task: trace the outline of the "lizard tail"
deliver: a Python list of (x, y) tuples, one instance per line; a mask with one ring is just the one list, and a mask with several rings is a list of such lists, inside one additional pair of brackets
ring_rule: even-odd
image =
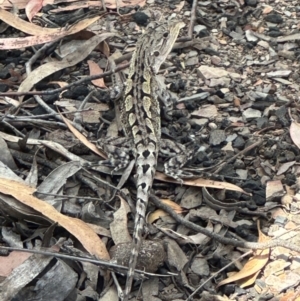
[(128, 301), (128, 296), (131, 290), (132, 284), (134, 277), (134, 271), (136, 267), (138, 255), (139, 251), (140, 251), (141, 241), (144, 225), (147, 206), (150, 192), (154, 178), (155, 173), (156, 169), (157, 159), (157, 148), (154, 143), (150, 143), (147, 147), (141, 145), (137, 147), (136, 163), (137, 171), (137, 178), (136, 182), (137, 190), (137, 198), (135, 219), (131, 254), (129, 262), (129, 269), (127, 275), (124, 298), (123, 301)]

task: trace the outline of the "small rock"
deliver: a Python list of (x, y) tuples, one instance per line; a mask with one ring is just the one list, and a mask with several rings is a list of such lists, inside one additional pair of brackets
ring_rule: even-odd
[(218, 66), (222, 65), (222, 59), (219, 57), (215, 55), (214, 54), (211, 58), (211, 63), (214, 65)]
[(261, 41), (263, 40), (260, 41), (256, 44), (266, 49), (269, 49), (269, 43), (265, 41)]
[(285, 216), (279, 215), (277, 216), (276, 217), (274, 223), (275, 224), (281, 224), (279, 225), (283, 226), (285, 225), (287, 221), (287, 217)]
[(210, 133), (210, 137), (209, 141), (210, 145), (214, 145), (215, 146), (220, 144), (226, 140), (226, 135), (224, 130), (215, 130)]
[(291, 43), (284, 43), (283, 48), (283, 50), (290, 50), (297, 49), (298, 47), (297, 43), (293, 43), (289, 42)]
[(264, 17), (265, 21), (272, 23), (278, 24), (282, 24), (283, 22), (283, 17), (282, 19), (281, 15), (277, 14), (273, 13), (275, 14), (269, 14)]
[(233, 143), (233, 147), (239, 149), (243, 149), (245, 145), (245, 141), (243, 137), (239, 136), (238, 135), (237, 139), (235, 139)]
[(245, 1), (246, 5), (253, 7), (256, 7), (258, 2), (257, 0), (247, 0)]
[(9, 86), (5, 84), (1, 83), (0, 84), (0, 92), (7, 92), (9, 90)]
[(205, 258), (201, 258), (195, 257), (195, 258), (192, 263), (191, 268), (192, 271), (196, 274), (203, 277), (203, 276), (205, 277), (209, 276), (210, 271), (209, 266), (206, 259)]
[(221, 78), (215, 79), (211, 79), (209, 86), (212, 87), (229, 87), (230, 85), (230, 79), (225, 77)]
[(274, 80), (283, 84), (288, 85), (292, 85), (293, 83), (287, 80), (280, 78), (273, 78)]
[(231, 33), (230, 31), (230, 36), (235, 40), (241, 40), (245, 37), (243, 35), (234, 31), (232, 31)]
[(261, 117), (261, 115), (262, 113), (260, 111), (250, 108), (249, 108), (245, 110), (242, 115), (243, 115), (243, 118), (247, 119), (245, 120), (252, 119)]
[(220, 68), (216, 68), (205, 65), (203, 65), (199, 67), (198, 70), (202, 76), (202, 77), (206, 79), (219, 78), (226, 77), (228, 74), (229, 73), (225, 70)]
[(243, 169), (236, 169), (235, 171), (237, 174), (242, 180), (246, 180), (248, 176), (248, 171)]
[(280, 70), (276, 71), (268, 72), (267, 75), (266, 73), (267, 77), (271, 78), (276, 77), (288, 77), (291, 73), (293, 71), (289, 70)]
[(243, 160), (239, 159), (235, 159), (237, 160), (234, 162), (234, 168), (238, 169), (242, 169), (245, 168), (245, 164)]
[(194, 32), (198, 34), (201, 32), (199, 31), (206, 30), (207, 30), (206, 26), (202, 25), (198, 25), (194, 26)]
[(227, 154), (231, 153), (229, 154), (234, 154), (234, 150), (232, 146), (232, 142), (228, 142), (221, 150), (227, 153)]
[(190, 119), (191, 126), (192, 125), (198, 125), (202, 127), (206, 125), (207, 124), (209, 120), (205, 118), (199, 118), (201, 119), (195, 118), (197, 119)]
[(227, 142), (231, 142), (235, 140), (237, 138), (237, 134), (235, 132), (234, 134), (228, 135), (226, 139)]
[(252, 32), (251, 30), (246, 30), (245, 33), (247, 41), (252, 42), (256, 42), (258, 39)]
[(295, 59), (295, 55), (293, 51), (278, 51), (278, 56), (280, 56), (287, 59), (293, 60)]
[(133, 19), (138, 25), (142, 26), (146, 26), (149, 20), (149, 16), (143, 12), (138, 12), (134, 14), (133, 15)]
[(0, 79), (8, 79), (10, 77), (10, 73), (8, 69), (6, 68), (2, 68), (4, 69), (0, 70)]
[(89, 92), (89, 91), (88, 87), (83, 85), (81, 85), (74, 87), (74, 89), (72, 90), (72, 94), (75, 99), (77, 99), (81, 96), (86, 96)]
[(264, 117), (261, 117), (256, 120), (258, 129), (261, 129), (267, 127), (268, 123), (268, 118)]
[(217, 129), (217, 125), (214, 123), (210, 122), (208, 125), (209, 128), (213, 130), (216, 130)]
[(197, 207), (201, 206), (202, 202), (202, 192), (196, 187), (189, 187), (183, 195), (181, 199), (180, 206), (187, 209), (197, 208)]
[(289, 11), (284, 11), (284, 13), (287, 17), (291, 17), (292, 13)]
[(268, 34), (270, 37), (278, 37), (283, 35), (283, 33), (275, 28), (274, 28), (270, 29), (270, 30)]
[(193, 57), (198, 55), (198, 52), (195, 50), (191, 51), (187, 54), (187, 56), (188, 58)]
[[(166, 255), (163, 244), (157, 241), (143, 240), (140, 251), (138, 257), (136, 268), (141, 270), (145, 270), (148, 272), (152, 273), (156, 272), (158, 268), (162, 265), (166, 257)], [(114, 263), (121, 265), (128, 266), (131, 254), (132, 248), (132, 243), (121, 243), (114, 246), (110, 250), (110, 255)]]
[(198, 64), (199, 62), (198, 56), (197, 58), (196, 56), (194, 57), (189, 58), (186, 62), (186, 66), (194, 66)]

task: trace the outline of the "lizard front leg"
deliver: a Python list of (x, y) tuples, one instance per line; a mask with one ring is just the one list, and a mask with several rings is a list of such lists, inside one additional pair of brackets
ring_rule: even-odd
[(164, 77), (160, 76), (157, 76), (153, 81), (153, 85), (154, 93), (156, 97), (160, 104), (161, 110), (163, 117), (167, 119), (167, 120), (171, 120), (172, 112), (176, 103), (177, 103), (178, 99), (174, 94), (167, 90), (165, 85), (163, 82)]

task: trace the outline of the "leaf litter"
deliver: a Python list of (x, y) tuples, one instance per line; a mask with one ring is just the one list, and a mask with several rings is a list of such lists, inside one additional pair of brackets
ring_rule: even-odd
[[(7, 55), (1, 59), (0, 81), (2, 114), (1, 145), (3, 151), (1, 161), (0, 194), (3, 245), (28, 249), (52, 248), (59, 252), (66, 247), (73, 253), (109, 260), (109, 251), (118, 248), (111, 262), (121, 262), (130, 255), (130, 235), (133, 225), (135, 191), (132, 160), (126, 171), (114, 171), (112, 167), (101, 163), (109, 154), (98, 148), (95, 142), (98, 138), (116, 132), (106, 128), (113, 120), (112, 100), (107, 90), (112, 88), (107, 59), (112, 53), (121, 53), (114, 61), (126, 65), (143, 25), (143, 11), (158, 9), (167, 15), (184, 20), (189, 26), (190, 41), (176, 45), (163, 68), (163, 83), (180, 98), (170, 121), (162, 117), (162, 132), (167, 138), (190, 147), (198, 146), (197, 152), (185, 171), (195, 173), (193, 178), (184, 178), (181, 183), (167, 177), (161, 167), (166, 159), (160, 158), (152, 192), (179, 215), (209, 231), (209, 237), (180, 224), (164, 210), (149, 206), (146, 235), (142, 250), (141, 269), (155, 271), (164, 264), (163, 269), (175, 273), (176, 289), (170, 278), (153, 278), (143, 283), (143, 299), (149, 298), (148, 290), (163, 298), (183, 300), (198, 293), (199, 300), (257, 300), (260, 295), (278, 296), (279, 300), (297, 299), (299, 253), (283, 247), (256, 249), (253, 255), (222, 272), (224, 264), (244, 255), (245, 250), (234, 246), (234, 240), (266, 242), (280, 234), (282, 240), (298, 245), (299, 179), (300, 137), (299, 132), (298, 83), (297, 41), (300, 35), (293, 33), (297, 12), (282, 4), (273, 3), (266, 6), (256, 0), (233, 4), (240, 7), (236, 18), (226, 3), (197, 3), (193, 6), (183, 0), (169, 5), (134, 1), (93, 1), (85, 2), (63, 1), (1, 1), (0, 20), (5, 23), (1, 30), (0, 47)], [(100, 297), (99, 277), (109, 284), (110, 274), (98, 275), (98, 266), (83, 263), (77, 267), (52, 257), (13, 251), (1, 259), (1, 275), (5, 278), (1, 284), (1, 300), (10, 300), (14, 297), (30, 300), (30, 291), (36, 291), (36, 300), (65, 300), (72, 291), (86, 299), (96, 300)], [(101, 299), (118, 297), (112, 285)], [(232, 238), (232, 245), (222, 245), (217, 237)], [(235, 292), (230, 291), (230, 282), (235, 282)], [(255, 224), (256, 219), (260, 219), (262, 231)], [(212, 276), (218, 279), (218, 286), (210, 280)], [(240, 270), (231, 277), (229, 272)], [(46, 94), (55, 88), (55, 93)], [(118, 276), (121, 286), (123, 278)]]

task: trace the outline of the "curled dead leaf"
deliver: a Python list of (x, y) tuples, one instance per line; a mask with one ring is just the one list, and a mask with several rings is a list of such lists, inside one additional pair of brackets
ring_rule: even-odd
[[(157, 210), (156, 210), (149, 215), (147, 221), (149, 222), (147, 223), (152, 223), (159, 219), (161, 217), (169, 215), (163, 210), (159, 209)], [(175, 212), (179, 214), (183, 212), (183, 208), (174, 202), (168, 199), (163, 199), (161, 201), (171, 207)]]
[(300, 124), (295, 121), (292, 121), (290, 128), (290, 135), (292, 140), (296, 146), (300, 149)]
[(68, 231), (74, 235), (90, 254), (102, 259), (109, 259), (109, 255), (104, 244), (99, 237), (86, 223), (79, 219), (66, 216), (58, 212), (54, 207), (43, 201), (33, 196), (36, 190), (34, 188), (30, 187), (23, 183), (4, 178), (0, 178), (0, 192), (4, 194), (12, 196), (20, 202), (32, 208), (38, 212), (52, 221), (58, 223)]
[[(262, 250), (258, 250), (254, 253), (256, 254), (251, 258), (249, 260), (241, 270), (233, 275), (224, 280), (219, 283), (217, 287), (233, 282), (239, 282), (240, 287), (245, 287), (250, 285), (254, 283), (258, 275), (262, 268), (266, 265), (269, 260), (270, 248)], [(259, 236), (258, 242), (266, 242), (270, 240), (270, 238), (263, 234), (260, 230), (258, 224), (258, 228)]]

